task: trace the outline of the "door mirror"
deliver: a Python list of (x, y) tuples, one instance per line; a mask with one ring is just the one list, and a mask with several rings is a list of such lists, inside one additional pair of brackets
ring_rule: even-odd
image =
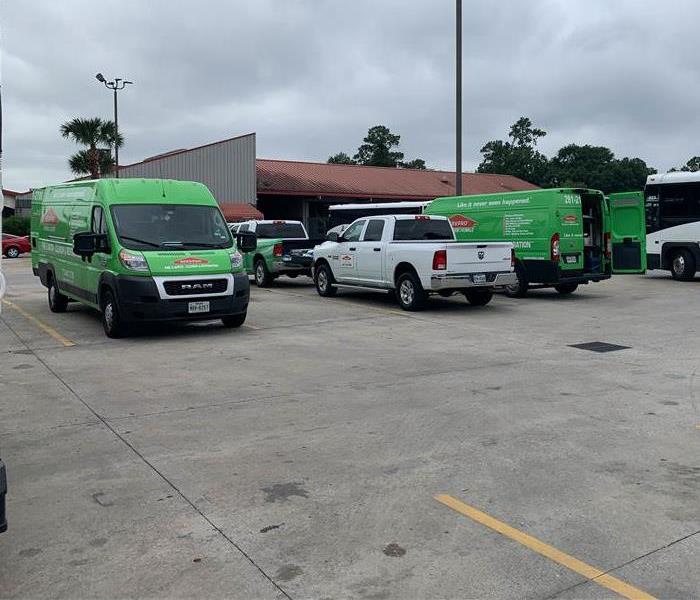
[(338, 242), (339, 240), (339, 236), (337, 232), (332, 232), (327, 234), (326, 239), (328, 241), (334, 242)]
[(244, 253), (254, 251), (257, 247), (257, 235), (252, 232), (239, 232), (236, 236), (236, 242), (238, 250)]
[(90, 232), (81, 232), (75, 234), (73, 238), (73, 253), (82, 257), (90, 257), (97, 252), (100, 246), (100, 239), (103, 236)]

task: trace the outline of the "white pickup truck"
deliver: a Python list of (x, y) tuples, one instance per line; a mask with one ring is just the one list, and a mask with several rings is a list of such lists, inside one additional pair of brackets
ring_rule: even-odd
[(400, 306), (406, 310), (418, 310), (424, 307), (430, 293), (448, 296), (456, 292), (463, 293), (472, 305), (485, 305), (490, 301), (494, 290), (518, 282), (514, 271), (513, 244), (509, 242), (474, 243), (456, 241), (451, 225), (446, 217), (419, 215), (391, 215), (361, 218), (353, 222), (341, 236), (330, 234), (326, 242), (314, 248), (314, 280), (320, 296), (334, 296), (338, 286), (347, 286), (391, 290), (395, 291)]

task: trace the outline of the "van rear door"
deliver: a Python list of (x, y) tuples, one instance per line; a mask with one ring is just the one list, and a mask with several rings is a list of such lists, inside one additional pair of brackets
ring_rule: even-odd
[(612, 272), (617, 274), (642, 273), (646, 272), (646, 232), (644, 194), (640, 192), (630, 192), (614, 193), (609, 196), (611, 246), (612, 258)]

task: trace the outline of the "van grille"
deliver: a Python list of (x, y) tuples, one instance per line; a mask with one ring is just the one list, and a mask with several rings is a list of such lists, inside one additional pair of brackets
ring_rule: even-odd
[(227, 279), (208, 279), (204, 280), (168, 281), (164, 282), (164, 288), (168, 295), (172, 296), (193, 295), (205, 295), (215, 293), (222, 293), (226, 291), (227, 287)]

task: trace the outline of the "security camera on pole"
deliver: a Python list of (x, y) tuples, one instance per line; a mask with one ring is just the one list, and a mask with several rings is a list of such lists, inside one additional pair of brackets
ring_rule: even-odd
[(100, 82), (104, 84), (106, 88), (113, 90), (114, 106), (115, 145), (114, 143), (115, 159), (115, 177), (119, 179), (119, 146), (117, 142), (119, 133), (118, 132), (118, 101), (117, 92), (123, 89), (128, 85), (133, 84), (133, 82), (117, 78), (111, 81), (106, 80), (102, 73), (97, 73), (95, 77)]

